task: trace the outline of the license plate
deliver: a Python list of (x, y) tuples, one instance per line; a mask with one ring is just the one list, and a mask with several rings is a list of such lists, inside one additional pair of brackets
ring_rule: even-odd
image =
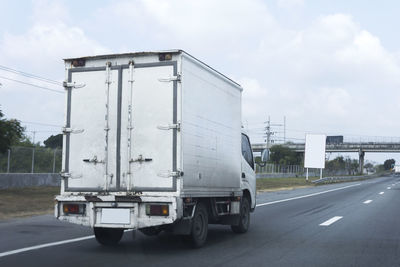
[(130, 220), (131, 218), (130, 213), (130, 209), (126, 208), (102, 208), (101, 215), (101, 220), (100, 218), (101, 223), (108, 224), (130, 224)]

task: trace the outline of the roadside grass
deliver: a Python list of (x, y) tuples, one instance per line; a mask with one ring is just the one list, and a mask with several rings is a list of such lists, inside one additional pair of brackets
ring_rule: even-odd
[(307, 187), (312, 187), (320, 185), (338, 183), (342, 183), (360, 181), (372, 178), (388, 175), (390, 173), (387, 172), (383, 173), (379, 173), (371, 175), (367, 177), (347, 175), (349, 177), (353, 176), (355, 179), (347, 180), (335, 180), (327, 181), (320, 183), (316, 184), (311, 182), (319, 179), (319, 177), (309, 177), (309, 181), (306, 181), (305, 177), (271, 178), (258, 178), (256, 181), (256, 185), (257, 191), (262, 192), (274, 191), (287, 190), (298, 188)]
[(302, 187), (312, 187), (316, 185), (311, 182), (320, 178), (318, 177), (309, 177), (309, 181), (306, 181), (305, 177), (286, 177), (284, 178), (258, 178), (256, 182), (256, 185), (257, 191), (275, 191), (287, 189), (292, 189)]
[(53, 212), (54, 208), (54, 198), (60, 191), (60, 187), (30, 187), (26, 188), (0, 189), (0, 220), (12, 218), (23, 217), (35, 215), (48, 214)]

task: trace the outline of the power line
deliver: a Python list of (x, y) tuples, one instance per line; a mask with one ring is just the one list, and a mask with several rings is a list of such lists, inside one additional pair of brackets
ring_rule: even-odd
[(32, 124), (46, 126), (56, 127), (60, 127), (60, 128), (63, 126), (58, 125), (45, 123), (39, 122), (22, 121), (20, 121), (23, 123), (28, 124)]
[(61, 133), (61, 131), (49, 130), (45, 131), (37, 130), (31, 130), (33, 131), (28, 131), (26, 132), (38, 133), (42, 133), (43, 131), (43, 133), (47, 132), (56, 133)]
[(23, 84), (28, 85), (39, 88), (41, 89), (50, 91), (63, 94), (65, 93), (62, 91), (41, 86), (30, 83), (17, 80), (9, 78), (2, 76), (0, 76), (0, 78), (16, 82)]
[(0, 69), (5, 71), (12, 72), (12, 73), (20, 75), (34, 79), (36, 79), (45, 82), (51, 83), (57, 85), (62, 86), (62, 82), (61, 82), (54, 80), (46, 78), (32, 74), (14, 69), (4, 66), (0, 65)]

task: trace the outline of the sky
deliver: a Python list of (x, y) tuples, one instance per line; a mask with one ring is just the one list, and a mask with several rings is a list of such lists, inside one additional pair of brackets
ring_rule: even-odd
[[(43, 141), (50, 135), (59, 133), (64, 121), (64, 94), (16, 82), (9, 79), (30, 83), (63, 92), (63, 88), (55, 83), (44, 82), (5, 71), (4, 67), (62, 82), (65, 76), (63, 58), (127, 52), (178, 49), (182, 49), (238, 82), (244, 87), (242, 108), (243, 122), (253, 143), (264, 141), (263, 129), (269, 116), (273, 124), (282, 124), (286, 116), (286, 141), (301, 142), (307, 133), (321, 133), (329, 135), (344, 135), (346, 141), (400, 141), (400, 125), (397, 118), (400, 110), (400, 37), (398, 33), (400, 2), (385, 0), (379, 1), (349, 0), (205, 0), (201, 1), (177, 0), (162, 1), (151, 0), (113, 1), (104, 0), (90, 1), (46, 1), (10, 1), (0, 0), (1, 13), (0, 23), (0, 108), (7, 117), (20, 120), (32, 138), (35, 131), (35, 141)], [(380, 154), (366, 153), (366, 160), (380, 162), (388, 158), (395, 158), (400, 163), (400, 154)], [(283, 139), (283, 126), (274, 126), (276, 143)]]

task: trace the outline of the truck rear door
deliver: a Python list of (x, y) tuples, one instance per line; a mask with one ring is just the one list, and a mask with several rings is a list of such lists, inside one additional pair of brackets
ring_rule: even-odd
[(154, 63), (121, 65), (103, 67), (83, 68), (74, 68), (69, 70), (67, 92), (67, 121), (65, 129), (65, 148), (64, 163), (65, 191), (176, 191), (176, 143), (178, 130), (177, 119), (177, 78), (176, 61)]

